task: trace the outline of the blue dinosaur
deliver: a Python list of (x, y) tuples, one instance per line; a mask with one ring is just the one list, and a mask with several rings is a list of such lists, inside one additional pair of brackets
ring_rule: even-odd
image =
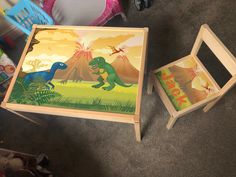
[[(51, 81), (53, 78), (57, 69), (63, 70), (67, 68), (67, 65), (65, 63), (61, 62), (55, 62), (51, 67), (50, 71), (42, 71), (29, 73), (25, 75), (24, 80), (24, 84), (27, 86), (29, 86), (30, 83), (35, 82), (40, 82), (51, 85), (53, 90), (55, 86), (51, 83)], [(47, 85), (45, 85), (49, 88), (51, 88)]]

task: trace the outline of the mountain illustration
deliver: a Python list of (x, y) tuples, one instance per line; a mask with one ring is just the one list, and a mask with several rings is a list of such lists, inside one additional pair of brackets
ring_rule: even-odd
[(138, 83), (139, 73), (139, 71), (130, 63), (128, 57), (124, 55), (118, 55), (117, 57), (111, 64), (115, 69), (118, 75), (121, 79), (123, 81), (127, 83), (131, 83), (135, 84)]
[(193, 104), (198, 102), (208, 97), (209, 95), (210, 94), (216, 92), (208, 79), (202, 71), (198, 71), (197, 72), (196, 67), (193, 66), (189, 68), (185, 68), (174, 65), (169, 68), (175, 79), (178, 83), (182, 89), (186, 94), (188, 97), (188, 98)]
[[(97, 81), (98, 75), (93, 74), (94, 71), (89, 67), (89, 63), (92, 59), (92, 53), (90, 49), (84, 49), (84, 47), (80, 47), (80, 48), (76, 50), (76, 51), (71, 58), (70, 58), (65, 62), (68, 66), (66, 70), (58, 70), (55, 74), (54, 78), (57, 79), (64, 81), (72, 80), (73, 81), (82, 81), (80, 80), (87, 81)], [(134, 84), (138, 83), (139, 71), (130, 63), (128, 58), (124, 55), (118, 55), (114, 61), (111, 64), (114, 68), (121, 79), (123, 81), (126, 83), (132, 83)]]
[(93, 71), (89, 67), (89, 62), (90, 62), (92, 58), (92, 54), (90, 50), (88, 49), (78, 49), (71, 58), (68, 59), (65, 63), (67, 64), (68, 68), (69, 69), (59, 71), (59, 69), (56, 73), (54, 78), (57, 79), (61, 79), (64, 81), (72, 80), (73, 81), (82, 81), (80, 80), (89, 81), (94, 81), (97, 79), (97, 75), (92, 74)]

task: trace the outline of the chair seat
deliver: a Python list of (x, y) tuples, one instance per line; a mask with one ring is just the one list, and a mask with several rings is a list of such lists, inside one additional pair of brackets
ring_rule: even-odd
[(155, 78), (159, 81), (161, 86), (167, 95), (176, 110), (178, 111), (182, 110), (207, 98), (213, 94), (219, 92), (219, 87), (204, 67), (199, 61), (190, 55), (165, 66), (159, 69), (154, 72)]

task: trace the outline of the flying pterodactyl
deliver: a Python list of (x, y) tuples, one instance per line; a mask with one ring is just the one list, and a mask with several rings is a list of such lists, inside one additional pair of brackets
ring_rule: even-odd
[(123, 52), (125, 51), (123, 49), (125, 48), (121, 48), (117, 49), (113, 46), (108, 46), (111, 48), (112, 52), (109, 56), (111, 56), (118, 53)]

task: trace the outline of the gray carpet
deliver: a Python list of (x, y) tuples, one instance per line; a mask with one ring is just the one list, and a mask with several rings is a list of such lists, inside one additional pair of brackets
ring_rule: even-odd
[[(147, 95), (146, 90), (146, 77), (142, 103), (142, 132), (143, 138), (141, 144), (135, 141), (133, 125), (108, 122), (87, 120), (43, 115), (33, 115), (44, 120), (49, 124), (48, 128), (38, 127), (0, 108), (0, 138), (3, 142), (0, 147), (36, 154), (42, 152), (46, 153), (51, 160), (50, 169), (54, 172), (55, 176), (62, 177), (160, 177), (236, 177), (236, 171), (236, 108), (235, 104), (236, 92), (234, 87), (209, 113), (203, 113), (201, 109), (191, 113), (178, 120), (173, 129), (169, 131), (165, 128), (169, 114), (161, 102), (157, 94)], [(207, 23), (235, 56), (236, 54), (236, 21), (235, 0), (154, 0), (152, 7), (141, 12), (137, 12), (132, 1), (123, 0), (129, 21), (123, 22), (120, 17), (113, 19), (108, 26), (127, 26), (150, 27), (149, 35), (148, 70), (156, 68), (189, 54), (201, 24)], [(217, 76), (217, 81), (223, 83), (228, 76), (219, 70), (213, 60), (207, 60), (213, 57), (210, 53), (203, 50), (204, 61), (210, 66), (214, 66), (213, 72)], [(19, 43), (17, 51), (7, 51), (17, 61), (24, 45)]]

